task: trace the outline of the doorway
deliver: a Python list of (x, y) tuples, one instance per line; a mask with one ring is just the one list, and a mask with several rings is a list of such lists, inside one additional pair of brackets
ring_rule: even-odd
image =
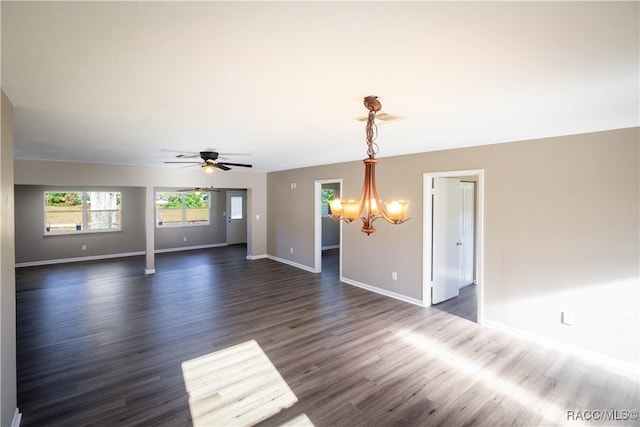
[[(424, 174), (423, 259), (423, 305), (428, 306), (442, 302), (442, 307), (453, 307), (457, 305), (456, 299), (460, 292), (466, 298), (473, 298), (475, 309), (475, 315), (471, 317), (478, 323), (482, 323), (483, 281), (483, 217), (484, 195), (484, 170), (469, 170)], [(472, 225), (468, 222), (469, 208), (473, 214)], [(470, 203), (470, 194), (476, 199)], [(462, 287), (475, 282), (475, 286)], [(472, 230), (473, 236), (469, 236), (470, 225)], [(465, 222), (465, 209), (467, 218)]]
[(226, 241), (228, 245), (247, 243), (247, 192), (243, 190), (241, 191), (226, 191)]
[[(328, 217), (329, 213), (328, 200), (341, 197), (342, 179), (328, 179), (326, 180), (315, 180), (314, 185), (314, 272), (318, 273), (322, 272), (322, 267), (323, 259), (334, 260), (338, 260), (339, 277), (341, 277), (341, 272), (342, 260), (340, 251), (342, 235), (342, 221), (336, 221)], [(323, 251), (332, 256), (323, 257)], [(327, 193), (331, 193), (333, 197), (328, 197)]]

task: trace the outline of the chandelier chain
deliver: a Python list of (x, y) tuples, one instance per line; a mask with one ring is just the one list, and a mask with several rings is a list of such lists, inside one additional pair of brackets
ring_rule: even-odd
[(378, 133), (377, 126), (374, 121), (376, 112), (374, 110), (370, 110), (368, 116), (366, 128), (366, 141), (368, 146), (367, 151), (369, 158), (375, 158), (375, 156), (378, 152), (379, 149), (377, 144), (375, 142)]

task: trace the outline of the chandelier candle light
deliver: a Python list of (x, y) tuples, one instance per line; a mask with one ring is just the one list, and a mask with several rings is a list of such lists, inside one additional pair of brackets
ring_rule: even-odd
[(364, 224), (361, 231), (369, 235), (375, 231), (374, 221), (381, 217), (391, 224), (400, 224), (410, 219), (407, 215), (409, 201), (396, 201), (381, 203), (377, 192), (375, 176), (375, 166), (377, 162), (375, 158), (378, 148), (374, 141), (377, 136), (377, 127), (374, 121), (376, 112), (381, 109), (381, 105), (376, 96), (367, 96), (364, 100), (365, 107), (369, 110), (366, 128), (367, 157), (363, 161), (365, 165), (365, 174), (363, 188), (359, 200), (353, 200), (343, 201), (339, 199), (332, 200), (330, 204), (332, 219), (343, 220), (349, 224), (360, 218)]

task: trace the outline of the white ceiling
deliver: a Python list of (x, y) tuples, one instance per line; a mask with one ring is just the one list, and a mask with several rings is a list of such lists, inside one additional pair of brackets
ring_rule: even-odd
[(364, 124), (353, 119), (367, 113), (361, 101), (366, 95), (378, 95), (384, 111), (406, 119), (379, 127), (380, 157), (393, 155), (639, 126), (639, 2), (584, 2), (176, 2), (2, 2), (2, 87), (14, 105), (15, 158), (161, 166), (177, 154), (212, 149), (231, 154), (225, 160), (253, 164), (256, 171), (272, 171), (361, 159), (366, 156)]

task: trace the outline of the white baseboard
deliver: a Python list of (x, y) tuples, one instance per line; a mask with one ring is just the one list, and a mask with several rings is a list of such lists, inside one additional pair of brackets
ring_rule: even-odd
[(560, 350), (582, 358), (611, 370), (627, 376), (630, 376), (636, 380), (640, 380), (640, 365), (636, 365), (616, 359), (571, 345), (521, 330), (496, 322), (483, 320), (482, 325), (520, 338)]
[(309, 272), (316, 273), (316, 271), (312, 268), (305, 265), (301, 264), (285, 259), (277, 257), (271, 255), (267, 255), (267, 259), (268, 258), (272, 260), (286, 264)]
[[(16, 268), (66, 263), (117, 258), (134, 256), (145, 255), (145, 251), (137, 251), (135, 252), (120, 253), (89, 256), (46, 260), (29, 262), (15, 263)], [(221, 243), (219, 244), (213, 244), (183, 247), (163, 249), (158, 249), (153, 252), (155, 253), (162, 253), (182, 251), (199, 249), (203, 249), (228, 246), (227, 243)], [(155, 272), (147, 273), (147, 269), (144, 274), (151, 274)]]
[[(376, 293), (399, 300), (423, 307), (425, 306), (421, 300), (416, 299), (397, 293), (379, 288), (359, 282), (347, 278), (341, 277), (341, 281), (347, 284), (355, 286)], [(313, 268), (288, 260), (270, 255), (267, 255), (267, 258), (279, 262), (296, 267), (312, 273), (318, 273)]]
[(325, 250), (340, 248), (340, 245), (338, 244), (336, 245), (332, 245), (324, 246), (320, 249)]
[(45, 265), (65, 263), (75, 262), (96, 260), (126, 257), (144, 255), (145, 253), (144, 251), (135, 252), (121, 253), (100, 255), (92, 256), (80, 257), (57, 259), (38, 261), (18, 263), (14, 264), (16, 268), (21, 267), (25, 267)]
[(269, 257), (265, 254), (260, 254), (262, 255), (247, 255), (246, 258), (248, 260), (255, 260), (268, 258)]
[(212, 248), (219, 247), (224, 247), (229, 245), (226, 243), (219, 243), (217, 244), (212, 244), (192, 246), (172, 248), (162, 249), (158, 249), (154, 250), (154, 253), (163, 253), (183, 251)]
[(341, 277), (341, 281), (350, 285), (354, 286), (382, 295), (423, 307), (426, 307), (421, 300), (413, 298), (391, 291), (366, 284), (347, 278)]
[(11, 427), (19, 427), (21, 420), (21, 418), (22, 414), (20, 413), (18, 408), (16, 408), (13, 419), (11, 425)]

